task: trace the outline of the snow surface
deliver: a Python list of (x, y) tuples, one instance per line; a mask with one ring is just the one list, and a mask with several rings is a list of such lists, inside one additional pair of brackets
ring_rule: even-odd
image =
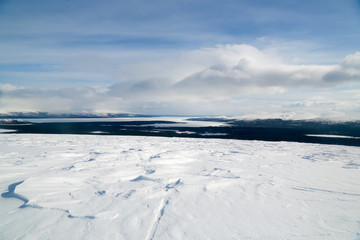
[(360, 239), (360, 148), (356, 147), (280, 142), (247, 141), (214, 139), (164, 138), (157, 137), (9, 134), (0, 134), (0, 213), (0, 239), (191, 239)]

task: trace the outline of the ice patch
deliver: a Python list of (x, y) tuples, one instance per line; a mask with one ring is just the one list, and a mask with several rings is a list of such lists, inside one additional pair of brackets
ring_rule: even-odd
[(4, 133), (17, 132), (17, 130), (7, 129), (0, 129), (0, 133)]
[(340, 138), (355, 139), (360, 139), (360, 137), (349, 136), (339, 135), (334, 135), (318, 134), (306, 134), (306, 136), (315, 137), (333, 138)]
[(96, 134), (106, 134), (110, 132), (102, 131), (92, 131), (89, 133)]
[(229, 134), (225, 133), (216, 133), (207, 132), (199, 134), (201, 136), (225, 136)]

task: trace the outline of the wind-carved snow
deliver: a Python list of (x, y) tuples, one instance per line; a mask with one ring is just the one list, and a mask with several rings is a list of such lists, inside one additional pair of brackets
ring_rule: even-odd
[(354, 147), (295, 143), (204, 139), (136, 137), (114, 136), (46, 135), (0, 134), (0, 239), (199, 239), (359, 239), (360, 235), (360, 184), (360, 148)]
[[(25, 181), (21, 181), (21, 182), (14, 183), (9, 185), (8, 187), (8, 191), (1, 194), (1, 197), (4, 198), (14, 198), (20, 200), (24, 202), (19, 208), (24, 208), (28, 207), (40, 209), (45, 209), (45, 208), (38, 205), (30, 204), (26, 204), (30, 201), (27, 198), (21, 195), (15, 193), (15, 191), (16, 187), (24, 182)], [(70, 218), (85, 218), (92, 219), (95, 217), (93, 216), (75, 216), (71, 214), (69, 210), (65, 209), (54, 208), (50, 208), (51, 210), (62, 211), (69, 215), (66, 216)], [(103, 193), (104, 192), (100, 193), (102, 195)]]
[[(165, 213), (165, 209), (169, 203), (171, 199), (171, 196), (169, 192), (168, 194), (165, 198), (162, 199), (159, 207), (152, 224), (148, 232), (148, 234), (146, 238), (147, 240), (151, 240), (155, 238), (158, 227)], [(170, 190), (174, 190), (175, 192), (179, 192), (178, 191), (175, 187), (181, 183), (180, 179), (179, 178), (176, 182), (167, 184), (165, 187), (167, 193)]]
[(16, 186), (24, 182), (22, 181), (15, 183), (9, 185), (8, 187), (8, 191), (1, 194), (1, 197), (6, 198), (13, 198), (18, 199), (24, 202), (24, 204), (19, 207), (21, 208), (25, 207), (28, 201), (28, 199), (23, 196), (20, 195), (15, 193)]

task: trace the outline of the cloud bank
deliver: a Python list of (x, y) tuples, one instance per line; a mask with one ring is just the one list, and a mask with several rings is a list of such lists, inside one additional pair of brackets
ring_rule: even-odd
[[(280, 56), (264, 49), (260, 50), (250, 45), (220, 45), (210, 48), (202, 48), (178, 55), (160, 59), (156, 61), (147, 61), (118, 64), (114, 67), (108, 60), (104, 61), (95, 69), (105, 74), (109, 73), (109, 78), (113, 83), (101, 85), (95, 85), (87, 84), (87, 86), (54, 88), (53, 89), (24, 87), (6, 83), (0, 85), (0, 104), (2, 111), (90, 112), (98, 111), (144, 113), (149, 114), (178, 114), (253, 115), (286, 114), (291, 115), (295, 113), (316, 117), (360, 117), (360, 82), (360, 52), (349, 55), (337, 64), (331, 65), (313, 65), (295, 64), (287, 61)], [(90, 71), (88, 63), (96, 67), (96, 61), (86, 61), (81, 58), (77, 58), (77, 63), (71, 66), (80, 71)]]

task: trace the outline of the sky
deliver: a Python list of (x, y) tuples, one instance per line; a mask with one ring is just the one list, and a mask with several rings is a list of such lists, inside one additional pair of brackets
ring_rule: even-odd
[(277, 117), (302, 119), (319, 118), (352, 120), (360, 118), (360, 0), (221, 0), (155, 0), (151, 1), (139, 0), (126, 1), (120, 0), (60, 0), (56, 1), (40, 0), (0, 0), (0, 113), (38, 111), (57, 113), (132, 113), (162, 115), (201, 115), (238, 116), (252, 118), (270, 118)]

